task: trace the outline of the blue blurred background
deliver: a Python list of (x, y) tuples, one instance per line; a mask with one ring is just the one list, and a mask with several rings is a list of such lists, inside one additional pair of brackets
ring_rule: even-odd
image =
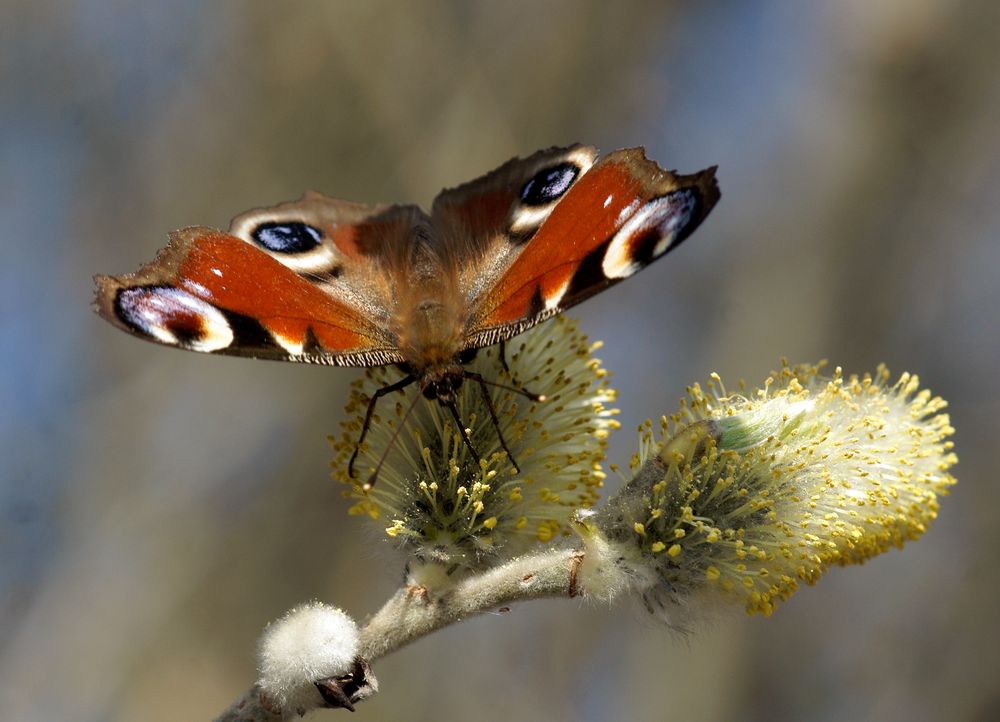
[(638, 422), (673, 410), (686, 385), (713, 372), (758, 383), (783, 355), (797, 361), (828, 360), (856, 373), (885, 360), (894, 371), (911, 370), (952, 403), (961, 480), (924, 540), (858, 568), (838, 570), (793, 597), (771, 619), (734, 617), (682, 641), (633, 613), (558, 601), (535, 603), (449, 629), (378, 663), (382, 692), (358, 712), (371, 719), (684, 720), (997, 719), (999, 715), (1000, 488), (986, 432), (999, 418), (1000, 304), (1000, 5), (992, 0), (905, 0), (822, 2), (377, 2), (49, 2), (6, 0), (0, 7), (0, 345), (0, 708), (7, 720), (170, 720), (213, 717), (254, 678), (253, 643), (263, 624), (305, 598), (331, 600), (361, 619), (394, 590), (403, 570), (381, 535), (350, 517), (329, 472), (326, 434), (336, 432), (353, 370), (305, 367), (186, 354), (139, 342), (105, 325), (90, 309), (92, 274), (128, 272), (154, 255), (169, 230), (197, 223), (225, 227), (233, 214), (316, 190), (355, 201), (429, 202), (436, 192), (539, 148), (582, 140), (604, 150), (641, 144), (662, 165), (688, 172), (717, 163), (724, 197), (710, 219), (672, 258), (572, 311), (616, 375), (624, 428), (612, 441), (611, 460), (627, 462)]

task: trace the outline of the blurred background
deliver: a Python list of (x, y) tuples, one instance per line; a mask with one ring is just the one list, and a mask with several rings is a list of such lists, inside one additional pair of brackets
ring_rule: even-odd
[(401, 563), (379, 532), (351, 517), (328, 473), (329, 447), (355, 370), (303, 367), (176, 352), (129, 338), (91, 313), (92, 273), (126, 273), (152, 257), (172, 229), (194, 224), (225, 226), (238, 211), (297, 197), (307, 188), (354, 200), (429, 203), (435, 193), (544, 146), (582, 141), (607, 150), (640, 144), (662, 165), (688, 172), (716, 163), (724, 197), (710, 219), (672, 258), (570, 312), (589, 335), (606, 341), (601, 357), (616, 376), (624, 429), (612, 439), (611, 460), (627, 462), (639, 421), (673, 410), (686, 385), (713, 371), (757, 383), (785, 356), (797, 361), (825, 359), (859, 373), (885, 360), (893, 371), (912, 370), (952, 404), (961, 480), (923, 540), (857, 568), (838, 569), (792, 598), (770, 619), (737, 616), (682, 640), (633, 613), (553, 600), (474, 620), (430, 637), (376, 664), (383, 691), (358, 711), (366, 719), (683, 720), (1000, 719), (1000, 563), (1000, 488), (985, 432), (1000, 415), (995, 369), (1000, 358), (1000, 5), (993, 0), (851, 0), (840, 2), (364, 2), (49, 2), (6, 0), (0, 7), (0, 345), (0, 708), (9, 720), (176, 720), (214, 717), (254, 678), (254, 642), (263, 625), (300, 601), (316, 597), (342, 606), (358, 618), (376, 609), (401, 580)]

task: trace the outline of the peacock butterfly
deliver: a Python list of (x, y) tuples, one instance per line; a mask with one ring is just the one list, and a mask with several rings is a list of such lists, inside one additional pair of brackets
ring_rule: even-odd
[[(351, 366), (399, 365), (405, 378), (372, 396), (358, 448), (362, 443), (378, 397), (417, 382), (425, 396), (449, 408), (461, 430), (454, 395), (465, 379), (476, 381), (493, 411), (486, 385), (498, 385), (462, 368), (479, 348), (499, 343), (628, 277), (680, 244), (704, 219), (720, 197), (713, 167), (687, 176), (663, 170), (639, 148), (618, 150), (599, 158), (595, 148), (579, 145), (540, 151), (524, 159), (514, 159), (482, 177), (438, 194), (429, 214), (414, 205), (362, 205), (309, 192), (299, 200), (243, 213), (233, 220), (228, 232), (195, 226), (174, 232), (155, 261), (124, 277), (97, 276), (96, 307), (100, 315), (123, 330), (159, 343), (195, 351), (289, 361)], [(479, 459), (468, 436), (464, 439), (474, 458)], [(511, 389), (538, 400), (525, 389)]]

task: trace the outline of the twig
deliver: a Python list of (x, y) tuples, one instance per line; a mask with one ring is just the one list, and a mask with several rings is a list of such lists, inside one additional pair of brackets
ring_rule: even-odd
[[(581, 592), (577, 576), (585, 553), (579, 549), (558, 549), (525, 555), (484, 573), (464, 579), (442, 592), (414, 586), (401, 587), (367, 623), (360, 634), (358, 655), (371, 662), (439, 629), (512, 602), (551, 597), (575, 597)], [(282, 712), (270, 705), (255, 684), (217, 718), (215, 722), (276, 722), (295, 715), (295, 711)]]

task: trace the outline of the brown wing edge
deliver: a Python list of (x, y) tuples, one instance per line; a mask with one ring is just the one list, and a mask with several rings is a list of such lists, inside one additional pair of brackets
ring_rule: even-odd
[(206, 233), (221, 233), (218, 229), (202, 226), (192, 226), (169, 233), (167, 246), (159, 249), (154, 260), (141, 265), (136, 271), (119, 276), (100, 274), (94, 274), (95, 290), (93, 304), (94, 310), (105, 320), (122, 330), (149, 340), (149, 336), (135, 329), (120, 318), (115, 308), (117, 296), (122, 289), (146, 285), (174, 285), (173, 281), (177, 276), (178, 267), (194, 239)]

